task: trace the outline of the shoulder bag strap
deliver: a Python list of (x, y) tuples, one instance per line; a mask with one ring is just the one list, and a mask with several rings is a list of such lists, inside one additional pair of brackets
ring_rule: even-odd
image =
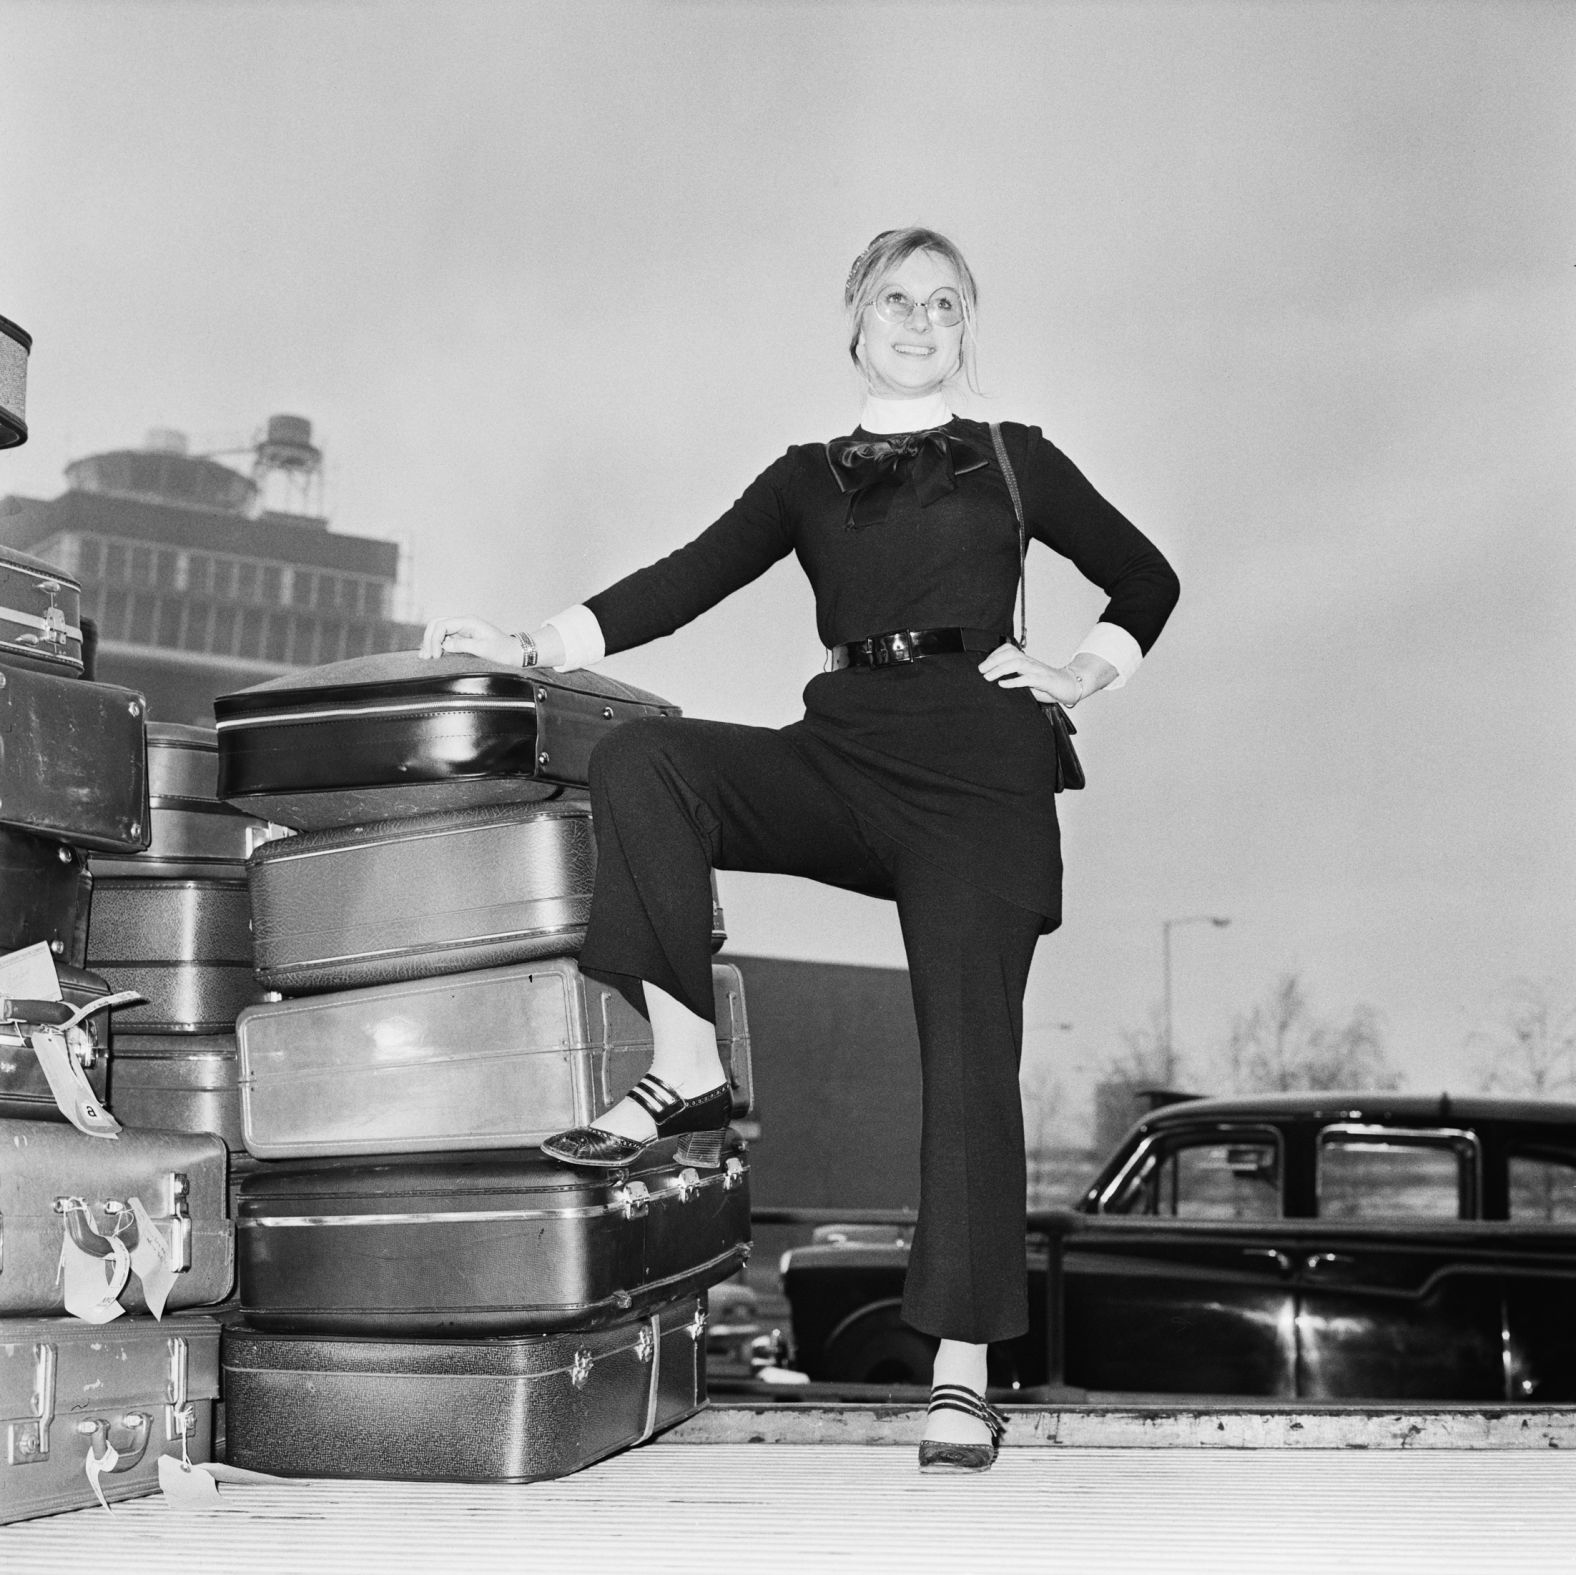
[(1008, 457), (999, 422), (990, 422), (989, 428), (997, 459), (1011, 498), (1017, 524), (1020, 566), (1019, 597), (1019, 624), (1016, 642), (1020, 649), (1026, 649), (1027, 639), (1026, 606), (1026, 571), (1027, 533), (1021, 497), (1013, 468)]

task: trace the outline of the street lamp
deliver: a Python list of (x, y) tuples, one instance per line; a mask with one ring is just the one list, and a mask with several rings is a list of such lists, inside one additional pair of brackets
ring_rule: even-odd
[(1162, 920), (1163, 982), (1163, 1016), (1167, 1079), (1174, 1078), (1173, 1002), (1171, 952), (1171, 931), (1174, 926), (1205, 923), (1217, 928), (1224, 928), (1231, 923), (1230, 917), (1209, 915), (1193, 915)]

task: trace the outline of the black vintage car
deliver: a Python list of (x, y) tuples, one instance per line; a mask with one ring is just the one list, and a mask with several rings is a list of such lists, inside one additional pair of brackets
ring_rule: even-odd
[[(1576, 1399), (1576, 1104), (1523, 1100), (1332, 1093), (1190, 1100), (1155, 1111), (1132, 1130), (1073, 1209), (1031, 1214), (1031, 1332), (992, 1351), (993, 1385), (1107, 1392), (1365, 1400), (1561, 1401)], [(784, 1255), (783, 1286), (791, 1305), (797, 1364), (813, 1378), (850, 1383), (927, 1382), (933, 1343), (903, 1325), (898, 1312), (908, 1248), (905, 1231), (870, 1227), (824, 1230), (816, 1243)]]

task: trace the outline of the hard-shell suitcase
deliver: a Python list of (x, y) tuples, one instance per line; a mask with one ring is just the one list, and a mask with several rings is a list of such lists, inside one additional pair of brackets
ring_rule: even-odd
[[(226, 1213), (226, 1149), (216, 1135), (126, 1130), (113, 1140), (86, 1136), (64, 1123), (0, 1119), (0, 1316), (61, 1316), (66, 1310), (60, 1273), (65, 1237), (96, 1258), (110, 1257), (109, 1236), (128, 1249), (135, 1247), (139, 1230), (129, 1204), (137, 1198), (166, 1243), (175, 1275), (166, 1305), (171, 1309), (209, 1305), (225, 1297), (233, 1277), (234, 1232)], [(147, 1302), (135, 1273), (115, 1298), (128, 1313), (146, 1310)]]
[(124, 1034), (116, 1040), (107, 1098), (110, 1111), (126, 1127), (216, 1133), (233, 1153), (242, 1149), (239, 1054), (233, 1034)]
[(7, 546), (0, 546), (0, 663), (77, 678), (83, 675), (83, 633), (80, 614), (80, 586), (76, 579), (50, 563)]
[(0, 825), (0, 955), (43, 941), (60, 961), (79, 967), (84, 963), (92, 877), (85, 854), (60, 842)]
[(678, 714), (678, 708), (644, 691), (594, 673), (514, 668), (463, 655), (428, 661), (413, 653), (390, 653), (289, 674), (216, 700), (221, 796), (247, 812), (295, 829), (323, 829), (441, 811), (561, 797), (565, 786), (584, 788), (591, 748), (612, 729), (630, 719)]
[[(259, 846), (248, 862), (256, 972), (261, 984), (286, 994), (351, 989), (575, 953), (583, 942), (595, 875), (595, 845), (589, 805), (578, 800), (485, 807), (284, 837)], [(714, 950), (726, 940), (714, 891)]]
[[(37, 1055), (27, 1044), (27, 1024), (5, 1017), (5, 1007), (0, 1003), (0, 1118), (67, 1119), (58, 1105)], [(107, 1097), (110, 1031), (105, 1013), (87, 1016), (81, 1023), (82, 1034), (72, 1036), (80, 1065), (96, 1098), (103, 1104)], [(75, 1009), (112, 991), (101, 975), (59, 964), (55, 965), (64, 1004)]]
[(28, 332), (7, 318), (0, 317), (0, 450), (23, 444), (27, 439), (26, 406), (26, 372), (32, 341)]
[(596, 865), (589, 805), (581, 801), (482, 808), (283, 838), (258, 847), (248, 864), (257, 979), (285, 994), (376, 985), (576, 952), (584, 938)]
[(718, 1169), (700, 1170), (673, 1163), (674, 1140), (656, 1144), (627, 1172), (567, 1167), (534, 1152), (505, 1151), (300, 1162), (268, 1167), (243, 1183), (237, 1220), (238, 1288), (247, 1322), (257, 1327), (375, 1335), (444, 1336), (529, 1333), (594, 1326), (725, 1279), (747, 1261), (751, 1234), (746, 1146), (730, 1138)]
[(234, 1465), (286, 1476), (525, 1482), (561, 1477), (646, 1439), (699, 1410), (705, 1402), (705, 1303), (688, 1296), (656, 1312), (600, 1329), (531, 1337), (431, 1341), (299, 1336), (234, 1327), (225, 1330), (222, 1361), (227, 1414), (227, 1459)]
[(217, 797), (218, 757), (217, 734), (213, 729), (151, 720), (146, 728), (151, 839), (145, 852), (121, 858), (101, 855), (93, 861), (98, 873), (179, 878), (237, 878), (264, 823), (227, 805)]
[(89, 849), (121, 853), (142, 851), (149, 839), (143, 697), (130, 689), (0, 664), (0, 824)]
[(232, 1031), (239, 1011), (263, 995), (254, 977), (248, 893), (244, 879), (183, 880), (98, 874), (95, 879), (88, 943), (89, 962), (118, 990), (134, 989), (147, 998), (147, 1005), (126, 1008), (116, 1015), (115, 1034), (223, 1033)]
[[(615, 990), (583, 975), (572, 959), (555, 958), (439, 978), (253, 1006), (242, 1013), (235, 1028), (241, 1055), (243, 1134), (248, 1152), (263, 1159), (533, 1146), (555, 1131), (592, 1121), (630, 1089), (651, 1066), (651, 1026)], [(748, 1029), (740, 973), (730, 964), (712, 965), (720, 1056), (734, 1086), (734, 1115), (748, 1115), (753, 1097)]]
[(212, 1459), (213, 1414), (219, 1379), (220, 1325), (209, 1316), (186, 1314), (159, 1321), (126, 1318), (106, 1327), (71, 1319), (0, 1319), (0, 1427), (6, 1447), (0, 1458), (0, 1523), (10, 1523), (96, 1504), (94, 1488), (85, 1468), (90, 1456), (105, 1461), (110, 1446), (118, 1456), (97, 1479), (106, 1501), (118, 1501), (158, 1491), (157, 1461), (164, 1454), (180, 1457), (183, 1432), (188, 1459), (197, 1464)]

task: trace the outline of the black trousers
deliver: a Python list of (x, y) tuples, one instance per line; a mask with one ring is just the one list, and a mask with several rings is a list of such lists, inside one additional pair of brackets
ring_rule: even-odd
[[(653, 983), (708, 1020), (712, 1017), (710, 868), (791, 874), (895, 900), (909, 963), (922, 1060), (921, 1196), (903, 1303), (904, 1320), (930, 1335), (977, 1343), (1014, 1337), (1027, 1330), (1025, 1155), (1018, 1075), (1023, 997), (1041, 918), (945, 873), (855, 816), (782, 732), (685, 718), (626, 723), (595, 749), (590, 770), (599, 864), (582, 966)], [(851, 1127), (880, 1113), (848, 1112)]]

